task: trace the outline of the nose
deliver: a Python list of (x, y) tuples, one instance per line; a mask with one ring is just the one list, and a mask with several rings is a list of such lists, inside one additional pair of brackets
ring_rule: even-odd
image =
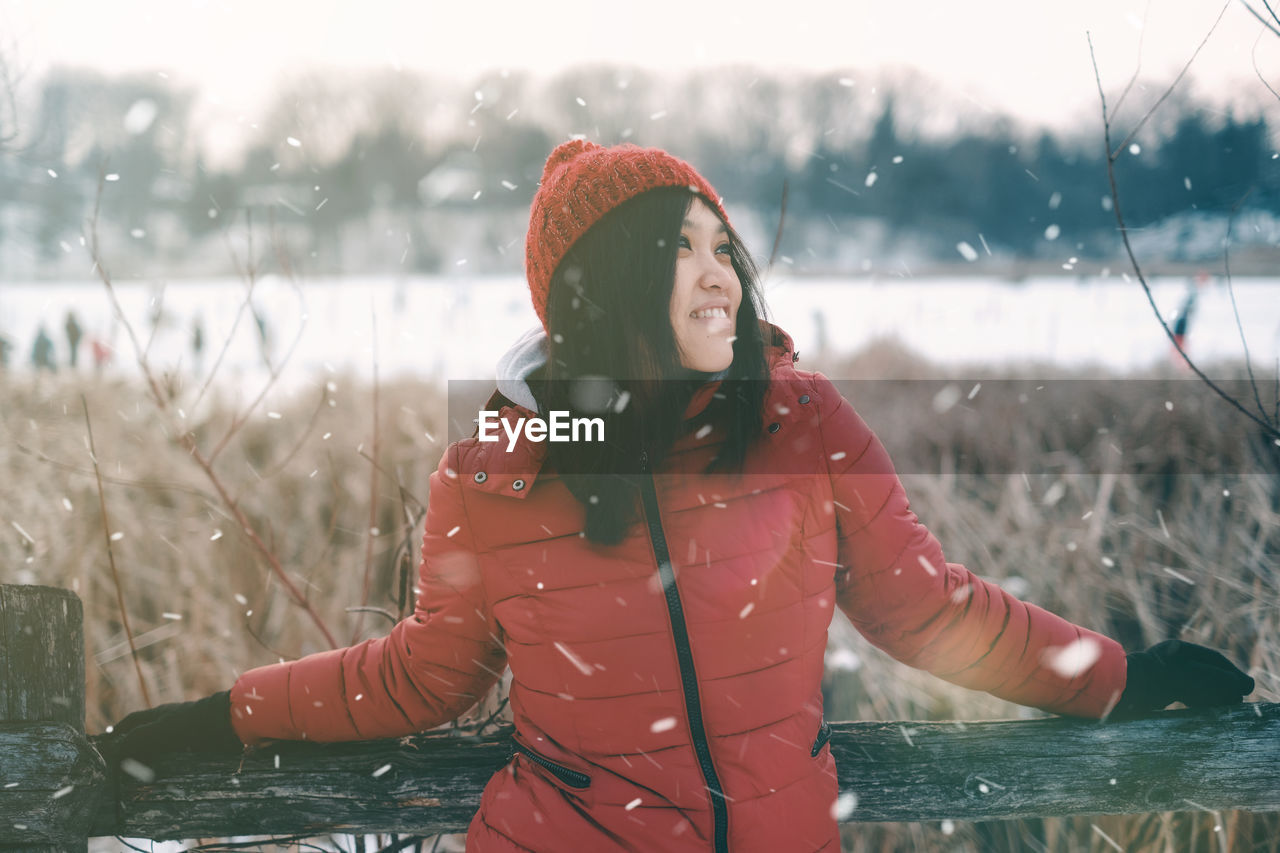
[(731, 264), (727, 264), (713, 254), (712, 256), (699, 260), (698, 283), (700, 287), (726, 289), (740, 284), (736, 271)]

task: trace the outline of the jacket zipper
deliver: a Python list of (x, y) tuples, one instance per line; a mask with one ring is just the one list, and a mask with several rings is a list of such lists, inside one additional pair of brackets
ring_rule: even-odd
[(811, 757), (816, 757), (823, 747), (830, 739), (832, 731), (829, 725), (823, 718), (818, 735), (811, 749)]
[(582, 773), (560, 765), (545, 758), (531, 749), (517, 742), (514, 746), (515, 751), (523, 754), (528, 758), (546, 769), (562, 781), (574, 788), (586, 789), (590, 784), (590, 777)]
[(687, 628), (661, 521), (653, 476), (650, 471), (647, 451), (642, 451), (640, 459), (643, 508), (652, 547), (654, 551), (672, 625), (681, 675), (686, 712), (688, 717), (695, 751), (706, 786), (710, 794), (714, 820), (714, 848), (717, 853), (728, 853), (727, 830), (727, 809), (725, 795), (712, 760), (709, 744), (703, 723), (700, 698)]

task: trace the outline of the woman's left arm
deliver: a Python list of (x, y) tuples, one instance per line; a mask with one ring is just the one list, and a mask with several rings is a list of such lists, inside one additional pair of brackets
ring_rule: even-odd
[(815, 373), (814, 388), (824, 452), (834, 492), (838, 536), (837, 603), (862, 634), (895, 659), (965, 687), (987, 691), (1007, 700), (1060, 714), (1096, 718), (1105, 716), (1121, 697), (1126, 681), (1126, 656), (1118, 642), (1012, 596), (996, 584), (979, 578), (962, 565), (946, 562), (940, 544), (911, 510), (905, 491), (881, 442), (829, 379)]

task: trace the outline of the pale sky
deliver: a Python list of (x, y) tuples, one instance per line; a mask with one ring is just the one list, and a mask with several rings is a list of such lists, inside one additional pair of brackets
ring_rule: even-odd
[[(461, 77), (503, 67), (549, 73), (583, 62), (613, 61), (674, 70), (751, 62), (765, 68), (868, 71), (894, 66), (920, 69), (980, 106), (1008, 112), (1029, 121), (1054, 124), (1098, 105), (1085, 32), (1091, 30), (1106, 86), (1116, 94), (1141, 61), (1143, 73), (1170, 78), (1194, 52), (1225, 4), (1219, 0), (920, 0), (769, 0), (741, 0), (723, 5), (699, 0), (645, 0), (629, 3), (520, 0), (439, 2), (304, 0), (0, 0), (0, 44), (36, 77), (50, 63), (74, 63), (111, 71), (162, 71), (231, 109), (254, 110), (279, 76), (312, 67), (401, 67)], [(1223, 21), (1193, 67), (1195, 91), (1228, 98), (1239, 92), (1269, 97), (1254, 75), (1250, 57), (1262, 28), (1238, 0), (1229, 0)], [(1280, 89), (1280, 38), (1267, 32), (1257, 44), (1258, 62), (1274, 88)]]

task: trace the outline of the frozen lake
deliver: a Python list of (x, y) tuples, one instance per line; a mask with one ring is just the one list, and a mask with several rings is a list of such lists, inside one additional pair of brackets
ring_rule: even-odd
[[(853, 353), (876, 338), (892, 337), (959, 376), (967, 365), (1022, 364), (1032, 360), (1066, 366), (1100, 365), (1122, 372), (1143, 372), (1168, 362), (1170, 349), (1138, 283), (1112, 278), (1040, 277), (1017, 283), (969, 277), (918, 279), (888, 277), (777, 279), (766, 285), (766, 298), (774, 320), (791, 334), (801, 355), (817, 355), (823, 331), (831, 354)], [(282, 380), (286, 386), (332, 371), (371, 376), (375, 353), (381, 378), (407, 374), (433, 379), (489, 379), (500, 353), (528, 327), (538, 324), (522, 277), (323, 277), (302, 282), (298, 289), (278, 278), (264, 278), (256, 288), (252, 305), (264, 321), (272, 357), (279, 360), (299, 332), (297, 347)], [(195, 360), (191, 347), (192, 327), (198, 320), (204, 331), (203, 370), (208, 370), (231, 330), (245, 293), (244, 283), (232, 278), (156, 284), (120, 282), (116, 287), (125, 312), (159, 368), (191, 372)], [(103, 339), (115, 349), (111, 372), (136, 371), (128, 336), (114, 317), (106, 289), (98, 282), (0, 282), (0, 333), (12, 341), (11, 368), (28, 372), (37, 328), (43, 323), (53, 341), (58, 362), (66, 364), (65, 314), (74, 309), (86, 335), (80, 347), (80, 371), (92, 370), (91, 338)], [(1280, 278), (1235, 279), (1235, 296), (1255, 366), (1273, 367), (1280, 352)], [(1241, 357), (1243, 352), (1226, 286), (1215, 279), (1202, 289), (1191, 325), (1190, 353), (1204, 363)], [(235, 382), (262, 375), (261, 343), (253, 314), (246, 311), (232, 339), (219, 379)], [(1155, 299), (1170, 322), (1192, 284), (1184, 277), (1153, 280)]]

